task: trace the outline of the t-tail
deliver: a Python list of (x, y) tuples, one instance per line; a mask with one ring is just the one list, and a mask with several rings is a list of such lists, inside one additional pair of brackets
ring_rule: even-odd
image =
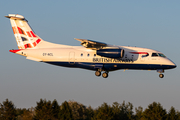
[(28, 22), (22, 15), (12, 14), (7, 15), (9, 16), (4, 16), (8, 18), (9, 18), (11, 23), (15, 38), (19, 49), (35, 48), (42, 40), (42, 39), (35, 34), (28, 23)]
[[(8, 16), (4, 16), (8, 18), (9, 18), (11, 23), (15, 38), (19, 49), (29, 49), (46, 48), (54, 48), (65, 47), (69, 47), (68, 45), (56, 44), (42, 40), (32, 29), (28, 23), (28, 22), (22, 15), (14, 14), (9, 14)], [(14, 50), (10, 50), (10, 52), (14, 52)]]

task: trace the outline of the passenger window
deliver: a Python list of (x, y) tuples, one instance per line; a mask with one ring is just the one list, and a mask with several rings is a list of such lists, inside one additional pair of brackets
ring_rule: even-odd
[(89, 54), (86, 55), (89, 57)]
[(94, 57), (96, 57), (96, 54), (94, 54)]
[(81, 56), (83, 56), (83, 53), (81, 53)]
[(152, 57), (157, 57), (159, 55), (156, 53), (152, 53)]

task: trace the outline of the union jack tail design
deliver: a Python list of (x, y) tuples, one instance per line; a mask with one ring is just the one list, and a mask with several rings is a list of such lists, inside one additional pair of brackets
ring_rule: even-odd
[(9, 16), (4, 16), (8, 18), (9, 18), (11, 23), (15, 38), (16, 38), (16, 41), (19, 49), (23, 49), (34, 48), (43, 40), (40, 37), (35, 34), (28, 23), (28, 22), (22, 15), (12, 14), (7, 15)]

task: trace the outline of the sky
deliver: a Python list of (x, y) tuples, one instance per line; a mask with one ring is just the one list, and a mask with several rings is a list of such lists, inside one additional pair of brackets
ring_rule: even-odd
[[(168, 110), (173, 106), (180, 111), (180, 98), (179, 94), (180, 88), (180, 78), (179, 80), (180, 72), (179, 66), (180, 62), (179, 48), (180, 40), (180, 13), (180, 1), (176, 0), (175, 1), (161, 0), (157, 1), (153, 0), (149, 1), (139, 0), (135, 1), (133, 0), (123, 1), (113, 0), (115, 1), (105, 0), (67, 0), (69, 1), (57, 0), (52, 1), (39, 0), (37, 1), (33, 0), (29, 1), (17, 0), (5, 1), (5, 0), (0, 2), (0, 55), (0, 104), (7, 98), (13, 102), (17, 108), (28, 108), (36, 106), (36, 102), (40, 101), (41, 98), (52, 101), (56, 99), (60, 105), (64, 101), (74, 100), (87, 106), (90, 106), (96, 108), (105, 102), (110, 105), (114, 102), (122, 103), (123, 101), (132, 103), (134, 107), (142, 106), (144, 109), (153, 102), (160, 102), (163, 107)], [(174, 69), (165, 71), (163, 79), (159, 78), (159, 74), (155, 71), (129, 70), (125, 71), (121, 70), (110, 72), (108, 78), (96, 77), (94, 71), (80, 69), (60, 67), (28, 60), (24, 57), (9, 52), (10, 49), (17, 49), (17, 46), (9, 19), (3, 17), (9, 14), (19, 14), (24, 16), (38, 36), (40, 36), (43, 40), (55, 43), (76, 46), (80, 45), (79, 41), (74, 40), (74, 38), (90, 39), (114, 45), (133, 46), (148, 48), (160, 51), (173, 61), (178, 67)]]

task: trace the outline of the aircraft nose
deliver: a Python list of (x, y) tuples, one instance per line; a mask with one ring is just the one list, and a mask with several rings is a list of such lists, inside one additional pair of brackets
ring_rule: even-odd
[(177, 67), (175, 63), (173, 66), (175, 69)]
[(175, 63), (171, 60), (168, 58), (166, 58), (165, 62), (167, 66), (167, 69), (172, 69), (177, 67)]
[(177, 67), (174, 63), (172, 66), (172, 64), (167, 67), (170, 69), (172, 69)]
[(170, 68), (176, 68), (177, 67), (175, 63), (169, 59), (169, 62)]

